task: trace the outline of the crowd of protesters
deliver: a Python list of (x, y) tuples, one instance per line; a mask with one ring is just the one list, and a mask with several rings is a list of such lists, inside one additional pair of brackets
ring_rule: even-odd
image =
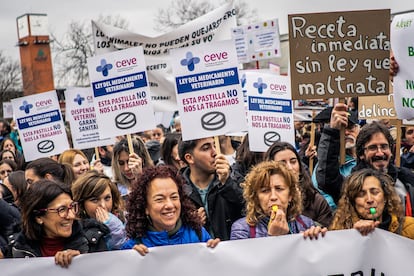
[[(264, 153), (250, 151), (248, 134), (242, 137), (221, 136), (217, 145), (212, 137), (183, 141), (181, 137), (181, 122), (177, 116), (171, 130), (159, 125), (153, 130), (131, 135), (131, 143), (122, 135), (114, 145), (98, 147), (93, 157), (78, 149), (67, 149), (58, 156), (40, 158), (29, 162), (25, 161), (18, 135), (7, 120), (0, 120), (0, 258), (53, 256), (56, 264), (66, 267), (80, 254), (112, 250), (133, 249), (145, 256), (153, 246), (206, 242), (206, 247), (215, 248), (221, 241), (302, 233), (303, 237), (312, 239), (326, 235), (329, 230), (354, 228), (366, 235), (379, 228), (413, 239), (414, 170), (414, 127), (404, 127), (401, 154), (401, 167), (395, 165), (396, 142), (387, 125), (380, 121), (360, 122), (356, 115), (357, 99), (353, 98), (344, 103), (338, 103), (323, 110), (314, 120), (316, 133), (310, 134), (309, 122), (295, 121), (295, 143), (276, 142)], [(344, 134), (345, 162), (340, 161), (340, 134)], [(315, 135), (315, 144), (310, 144), (310, 135)], [(392, 69), (393, 75), (399, 67), (394, 63)]]

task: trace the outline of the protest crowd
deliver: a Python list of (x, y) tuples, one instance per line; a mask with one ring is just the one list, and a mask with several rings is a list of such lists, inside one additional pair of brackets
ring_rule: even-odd
[[(0, 122), (0, 259), (34, 257), (53, 257), (57, 265), (68, 267), (77, 255), (89, 253), (133, 249), (144, 257), (153, 247), (193, 243), (205, 243), (206, 250), (213, 250), (223, 241), (298, 234), (316, 243), (334, 230), (357, 229), (364, 237), (379, 228), (414, 240), (414, 126), (402, 127), (401, 149), (396, 147), (397, 142), (393, 126), (384, 120), (358, 120), (358, 97), (348, 97), (345, 102), (339, 102), (323, 109), (313, 118), (306, 118), (294, 113), (294, 141), (273, 141), (264, 152), (250, 150), (249, 133), (192, 139), (183, 139), (183, 132), (190, 132), (182, 123), (183, 117), (176, 112), (167, 126), (160, 124), (151, 130), (117, 136), (113, 143), (88, 149), (69, 148), (57, 155), (41, 157), (27, 162), (15, 122), (3, 118)], [(398, 64), (392, 56), (391, 60), (390, 77), (398, 74)], [(341, 146), (345, 149), (345, 162), (341, 161)]]

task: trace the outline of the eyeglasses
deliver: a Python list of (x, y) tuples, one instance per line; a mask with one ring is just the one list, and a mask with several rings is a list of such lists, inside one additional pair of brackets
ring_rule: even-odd
[(376, 152), (380, 149), (382, 151), (386, 151), (390, 149), (389, 144), (381, 144), (377, 145), (373, 144), (374, 145), (370, 145), (364, 148), (364, 150), (366, 150), (370, 152)]
[(77, 215), (79, 211), (79, 203), (77, 202), (73, 202), (68, 206), (63, 206), (56, 208), (48, 208), (40, 209), (37, 211), (43, 212), (47, 212), (47, 211), (56, 213), (62, 218), (66, 218), (68, 215), (70, 209), (73, 213), (73, 214)]
[(410, 129), (406, 131), (406, 135), (410, 135), (414, 133), (414, 129)]
[(152, 133), (153, 136), (162, 136), (162, 133)]
[(2, 170), (1, 172), (0, 170), (0, 175), (4, 175), (7, 174), (7, 175), (11, 173), (13, 171), (11, 170)]

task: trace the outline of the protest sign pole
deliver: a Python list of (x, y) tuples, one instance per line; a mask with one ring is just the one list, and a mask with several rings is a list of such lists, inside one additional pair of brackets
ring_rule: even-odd
[[(345, 126), (342, 125), (340, 129), (340, 163), (341, 165), (345, 164)], [(339, 98), (339, 103), (345, 103), (345, 99), (343, 98)]]
[(99, 160), (100, 158), (100, 156), (98, 148), (99, 147), (95, 147), (94, 149), (95, 153), (95, 160)]
[(397, 130), (396, 136), (396, 140), (395, 157), (395, 163), (397, 167), (400, 167), (400, 158), (401, 140), (401, 127), (402, 123), (400, 119), (397, 119), (396, 122), (396, 132)]
[[(315, 142), (315, 124), (313, 120), (315, 116), (315, 110), (313, 110), (312, 113), (311, 131), (310, 136), (310, 142), (308, 148), (311, 147), (313, 147)], [(310, 175), (312, 175), (314, 163), (314, 158), (312, 157), (310, 158), (309, 159), (309, 169)]]
[(214, 141), (216, 149), (216, 153), (219, 154), (221, 153), (220, 142), (219, 143), (219, 138), (218, 136), (214, 136)]
[(133, 153), (134, 153), (134, 149), (132, 141), (132, 137), (131, 134), (127, 134), (127, 141), (130, 154)]

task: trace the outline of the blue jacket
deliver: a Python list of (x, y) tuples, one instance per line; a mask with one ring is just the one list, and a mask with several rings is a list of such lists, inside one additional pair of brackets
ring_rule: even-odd
[[(234, 222), (232, 226), (230, 240), (242, 239), (253, 238), (251, 235), (251, 231), (250, 227), (247, 222), (245, 217)], [(302, 215), (299, 215), (299, 218), (297, 218), (288, 222), (289, 228), (290, 230), (290, 234), (296, 234), (306, 230), (315, 225), (312, 219)], [(269, 216), (260, 221), (255, 227), (255, 238), (264, 237), (268, 237), (268, 230)]]
[(201, 238), (197, 233), (197, 232), (188, 226), (183, 225), (176, 233), (171, 236), (169, 236), (167, 231), (158, 232), (154, 231), (147, 231), (146, 235), (139, 239), (130, 239), (123, 245), (121, 249), (132, 249), (135, 244), (143, 244), (148, 247), (162, 246), (169, 245), (185, 244), (192, 243), (207, 242), (211, 238), (207, 231), (203, 227), (202, 229)]

